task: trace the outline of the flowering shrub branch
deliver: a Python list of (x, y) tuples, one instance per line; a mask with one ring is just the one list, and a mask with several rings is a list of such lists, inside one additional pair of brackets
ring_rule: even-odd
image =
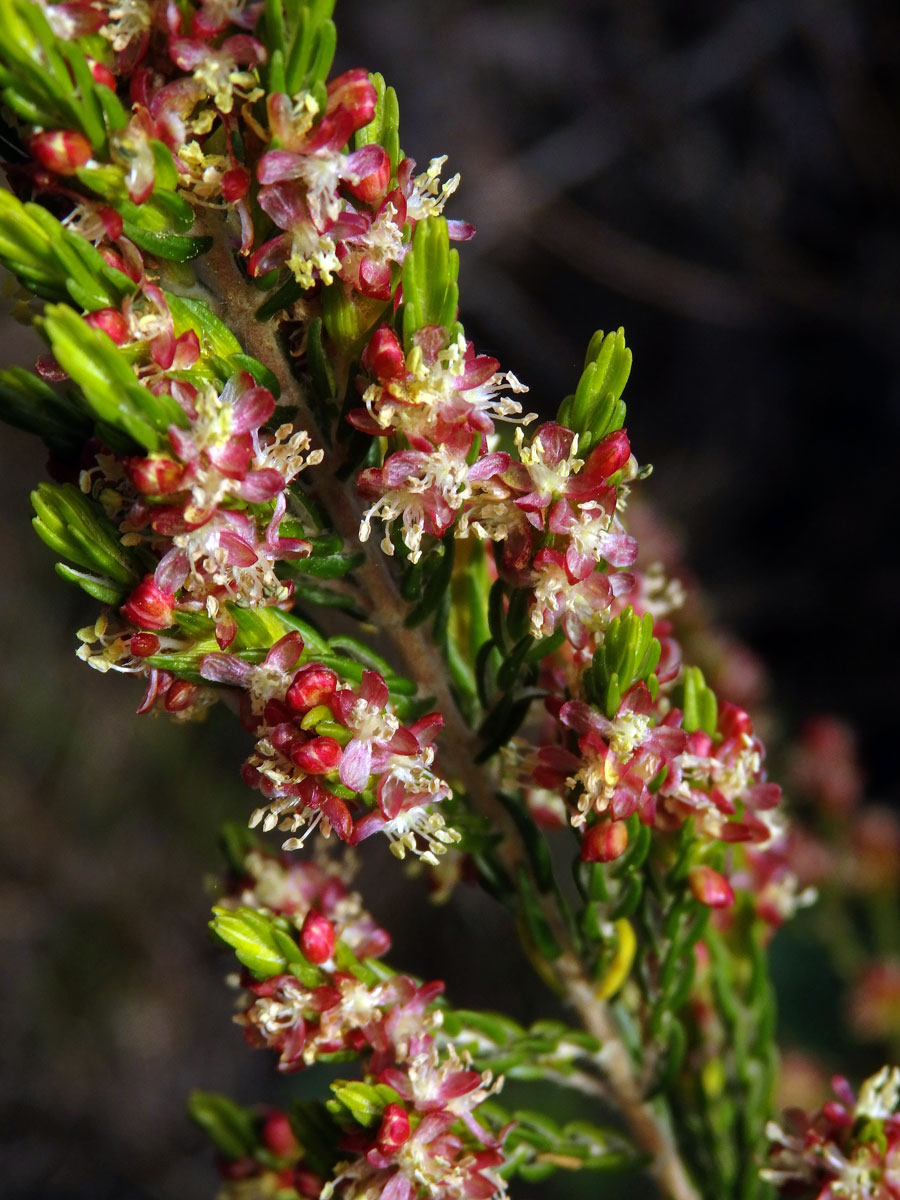
[[(759, 1174), (772, 1099), (773, 1017), (764, 946), (803, 899), (787, 860), (787, 825), (749, 714), (713, 693), (699, 668), (684, 664), (673, 626), (674, 591), (642, 561), (624, 519), (629, 492), (644, 478), (624, 429), (631, 354), (620, 331), (592, 338), (581, 375), (550, 421), (523, 410), (524, 385), (468, 339), (458, 317), (458, 251), (474, 228), (442, 213), (459, 182), (437, 157), (422, 171), (400, 150), (397, 95), (364, 69), (330, 75), (336, 37), (329, 0), (237, 1), (0, 0), (5, 36), (0, 52), (10, 190), (0, 195), (0, 258), (24, 288), (19, 313), (42, 332), (49, 350), (31, 372), (17, 366), (0, 373), (2, 415), (47, 442), (52, 480), (33, 493), (36, 532), (62, 560), (56, 570), (103, 606), (77, 651), (92, 668), (141, 677), (140, 709), (191, 721), (221, 699), (235, 706), (249, 743), (242, 779), (254, 792), (250, 827), (281, 834), (281, 851), (232, 834), (229, 883), (211, 926), (241, 964), (239, 1026), (289, 1074), (317, 1062), (354, 1061), (358, 1077), (333, 1083), (330, 1100), (257, 1113), (197, 1092), (191, 1110), (217, 1145), (226, 1195), (490, 1198), (516, 1174), (535, 1180), (554, 1170), (648, 1168), (670, 1196), (759, 1196), (767, 1185), (819, 1179), (793, 1134), (775, 1133), (774, 1166)], [(382, 963), (391, 942), (316, 840), (352, 847), (378, 834), (396, 858), (417, 857), (446, 893), (466, 869), (514, 914), (529, 957), (584, 1029), (544, 1021), (527, 1031), (503, 1016), (452, 1009), (441, 982), (423, 982)], [(560, 1125), (547, 1113), (507, 1111), (499, 1098), (504, 1078), (534, 1079), (577, 1091), (591, 1107), (587, 1119)], [(842, 1115), (820, 1137), (855, 1163)], [(598, 1124), (595, 1101), (620, 1112), (630, 1136)], [(563, 856), (574, 857), (574, 888), (556, 874)]]

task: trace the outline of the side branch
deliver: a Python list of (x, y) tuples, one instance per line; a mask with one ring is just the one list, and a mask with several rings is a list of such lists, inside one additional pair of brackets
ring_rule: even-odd
[(699, 1200), (699, 1194), (686, 1172), (671, 1131), (651, 1104), (642, 1099), (629, 1057), (607, 1005), (596, 998), (590, 983), (585, 977), (581, 964), (573, 954), (566, 954), (556, 964), (568, 999), (578, 1012), (586, 1030), (602, 1043), (601, 1063), (609, 1088), (619, 1107), (630, 1131), (640, 1146), (653, 1156), (652, 1172), (664, 1194), (675, 1200)]

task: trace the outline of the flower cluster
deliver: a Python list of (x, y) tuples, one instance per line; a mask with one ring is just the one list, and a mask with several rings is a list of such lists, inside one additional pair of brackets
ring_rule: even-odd
[(786, 1114), (787, 1131), (772, 1122), (768, 1127), (770, 1165), (762, 1172), (764, 1178), (776, 1186), (782, 1194), (809, 1200), (838, 1200), (842, 1197), (864, 1200), (893, 1200), (900, 1192), (900, 1069), (886, 1067), (864, 1082), (857, 1097), (846, 1080), (837, 1076), (832, 1082), (836, 1098), (811, 1115), (795, 1109)]
[[(113, 119), (106, 141), (86, 131), (39, 129), (31, 137), (33, 163), (20, 169), (16, 185), (68, 209), (63, 228), (92, 246), (114, 286), (117, 302), (90, 306), (77, 327), (51, 341), (55, 357), (39, 364), (48, 382), (71, 378), (89, 390), (95, 354), (103, 364), (106, 412), (123, 387), (128, 398), (124, 430), (146, 453), (93, 442), (85, 451), (79, 476), (80, 490), (100, 505), (130, 554), (132, 582), (117, 615), (84, 632), (81, 654), (93, 667), (146, 675), (148, 686), (141, 709), (195, 716), (223, 686), (240, 690), (247, 726), (258, 739), (244, 776), (267, 800), (252, 821), (295, 833), (318, 824), (350, 844), (383, 830), (398, 858), (413, 851), (431, 862), (458, 838), (434, 809), (450, 790), (431, 770), (440, 716), (434, 713), (403, 726), (390, 705), (385, 680), (373, 670), (356, 676), (356, 686), (303, 651), (303, 639), (275, 623), (256, 628), (249, 649), (267, 651), (263, 663), (238, 639), (241, 610), (290, 609), (294, 584), (280, 567), (310, 555), (307, 515), (292, 487), (301, 471), (323, 460), (305, 429), (275, 420), (272, 373), (245, 355), (230, 330), (200, 301), (186, 296), (170, 263), (202, 253), (204, 243), (191, 235), (207, 209), (222, 211), (250, 277), (270, 288), (284, 266), (314, 306), (333, 282), (346, 304), (379, 313), (389, 301), (417, 222), (438, 215), (459, 180), (440, 184), (441, 159), (417, 176), (412, 159), (393, 160), (384, 145), (360, 137), (376, 115), (378, 91), (365, 70), (351, 70), (327, 82), (306, 72), (304, 86), (284, 91), (285, 63), (271, 63), (260, 4), (173, 6), (154, 0), (61, 5), (44, 9), (53, 34), (68, 41), (95, 35), (94, 82), (115, 92), (127, 81), (131, 115)], [(220, 654), (199, 652), (209, 634), (200, 617), (211, 622)], [(166, 668), (193, 655), (190, 681)], [(449, 235), (466, 239), (471, 227), (450, 222)]]
[[(381, 957), (391, 948), (390, 936), (363, 907), (361, 897), (347, 887), (347, 874), (334, 859), (291, 859), (276, 856), (261, 849), (252, 849), (244, 856), (241, 871), (233, 881), (228, 902), (272, 913), (285, 918), (301, 933), (301, 945), (310, 961), (321, 961), (323, 952), (313, 948), (311, 938), (318, 936), (323, 939), (324, 958), (331, 957), (336, 937), (359, 958)], [(326, 918), (328, 926), (320, 920)]]
[[(441, 1032), (442, 1012), (434, 1003), (444, 989), (441, 982), (421, 984), (404, 975), (376, 972), (357, 958), (381, 955), (390, 942), (330, 867), (310, 862), (288, 864), (254, 851), (245, 859), (246, 877), (238, 882), (235, 896), (225, 904), (251, 904), (259, 911), (288, 919), (295, 932), (303, 963), (296, 971), (256, 981), (245, 975), (246, 1002), (236, 1018), (251, 1045), (277, 1051), (279, 1070), (290, 1073), (335, 1057), (361, 1056), (365, 1084), (334, 1085), (337, 1100), (364, 1086), (366, 1099), (377, 1107), (377, 1124), (365, 1129), (349, 1120), (339, 1147), (343, 1157), (321, 1195), (410, 1197), (423, 1195), (456, 1200), (485, 1200), (505, 1190), (495, 1169), (503, 1164), (502, 1142), (505, 1130), (496, 1135), (479, 1119), (478, 1107), (501, 1088), (503, 1080), (473, 1069), (467, 1055), (460, 1055)], [(349, 1101), (340, 1115), (359, 1117)]]
[[(298, 284), (306, 290), (338, 280), (349, 292), (378, 301), (390, 300), (392, 284), (408, 249), (408, 229), (424, 216), (439, 213), (458, 182), (458, 177), (442, 187), (437, 177), (443, 160), (435, 160), (424, 175), (414, 176), (415, 162), (407, 157), (397, 166), (395, 186), (391, 186), (393, 172), (388, 152), (379, 144), (365, 144), (347, 155), (343, 149), (355, 133), (373, 121), (377, 94), (365, 70), (351, 70), (328, 82), (324, 112), (310, 92), (270, 94), (267, 99), (268, 147), (257, 163), (258, 204), (281, 232), (254, 250), (248, 264), (251, 275), (260, 276), (286, 266)], [(452, 231), (457, 238), (471, 236), (470, 229), (456, 222)]]
[(431, 744), (443, 721), (433, 712), (404, 727), (391, 709), (387, 685), (379, 673), (364, 669), (359, 688), (350, 687), (333, 669), (313, 660), (300, 665), (305, 643), (298, 632), (280, 638), (258, 666), (230, 653), (210, 653), (201, 660), (201, 675), (211, 682), (242, 689), (244, 724), (257, 736), (257, 745), (243, 769), (244, 781), (262, 792), (267, 802), (253, 814), (250, 825), (296, 833), (306, 826), (301, 837), (289, 837), (284, 848), (296, 848), (320, 822), (325, 832), (333, 830), (341, 840), (354, 845), (377, 832), (384, 832), (396, 857), (412, 852), (432, 864), (459, 838), (433, 807), (451, 794), (448, 785), (431, 770), (435, 753)]

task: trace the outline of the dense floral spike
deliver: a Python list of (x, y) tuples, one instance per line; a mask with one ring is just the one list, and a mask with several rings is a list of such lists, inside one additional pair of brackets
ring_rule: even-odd
[[(653, 1155), (661, 1185), (681, 1200), (695, 1197), (667, 1128), (689, 1145), (693, 1127), (676, 1104), (661, 1118), (636, 1099), (652, 1086), (662, 1107), (686, 1081), (681, 1064), (723, 1055), (735, 1011), (763, 1021), (764, 975), (752, 959), (767, 934), (810, 897), (751, 718), (683, 664), (673, 618), (680, 588), (642, 560), (624, 521), (630, 486), (645, 476), (631, 451), (622, 396), (632, 362), (622, 332), (594, 335), (576, 391), (532, 432), (518, 379), (472, 345), (458, 321), (458, 242), (474, 229), (442, 214), (460, 179), (441, 182), (442, 157), (420, 172), (400, 151), (395, 95), (361, 68), (328, 78), (334, 51), (333, 1), (107, 0), (51, 4), (4, 0), (0, 76), (12, 147), (11, 195), (0, 208), (0, 260), (46, 305), (39, 319), (51, 353), (0, 386), (12, 419), (47, 436), (59, 482), (35, 492), (36, 531), (66, 562), (58, 570), (106, 608), (80, 635), (79, 655), (97, 670), (141, 675), (147, 687), (139, 710), (190, 719), (219, 697), (233, 698), (254, 744), (242, 777), (263, 796), (250, 824), (287, 834), (283, 849), (298, 850), (314, 827), (350, 847), (381, 831), (398, 859), (413, 854), (446, 881), (477, 870), (515, 913), (537, 967), (604, 1035), (606, 1084)], [(337, 1055), (362, 1057), (365, 1080), (336, 1086), (330, 1110), (344, 1138), (327, 1170), (308, 1168), (278, 1115), (238, 1148), (232, 1183), (311, 1196), (484, 1199), (504, 1191), (506, 1126), (489, 1117), (495, 1081), (442, 1035), (441, 986), (363, 965), (390, 941), (330, 866), (286, 862), (258, 850), (247, 856), (216, 928), (244, 957), (246, 994), (239, 1020), (250, 1042), (274, 1049), (285, 1072)], [(541, 830), (573, 826), (582, 909), (566, 912)], [(648, 1055), (617, 1049), (614, 1019), (597, 1008), (614, 996)], [(761, 1051), (753, 1070), (737, 1064), (727, 1086), (743, 1098), (770, 1068)], [(373, 624), (412, 681), (345, 629), (371, 637)], [(711, 1168), (696, 1181), (718, 1200), (727, 1188)], [(730, 976), (719, 959), (730, 952), (741, 965)], [(502, 769), (483, 763), (505, 746)], [(835, 796), (854, 784), (832, 774)], [(757, 991), (734, 998), (748, 977)]]

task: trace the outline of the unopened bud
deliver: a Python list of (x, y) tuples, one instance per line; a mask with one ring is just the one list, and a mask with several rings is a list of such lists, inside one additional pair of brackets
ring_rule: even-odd
[(44, 131), (36, 134), (31, 143), (31, 152), (41, 165), (59, 175), (72, 175), (92, 158), (92, 149), (89, 141), (81, 132), (60, 130), (58, 131)]
[(279, 1157), (284, 1158), (292, 1157), (300, 1149), (286, 1113), (272, 1109), (265, 1117), (261, 1133), (263, 1142), (267, 1149)]
[(299, 768), (310, 774), (324, 774), (336, 769), (340, 763), (342, 752), (340, 744), (333, 738), (326, 736), (313, 737), (309, 742), (294, 744), (290, 750), (290, 758)]
[(104, 308), (93, 312), (86, 315), (85, 319), (88, 325), (107, 334), (117, 346), (121, 346), (129, 340), (129, 324), (120, 311), (112, 308)]
[(223, 174), (221, 182), (223, 199), (229, 204), (237, 202), (246, 196), (250, 185), (250, 174), (246, 167), (239, 165), (230, 169)]
[(346, 72), (328, 82), (328, 113), (340, 107), (347, 111), (352, 121), (352, 129), (356, 130), (370, 123), (373, 118), (377, 102), (377, 92), (369, 79), (367, 70), (356, 68)]
[(174, 594), (162, 591), (155, 583), (152, 575), (147, 575), (133, 591), (126, 602), (122, 606), (121, 611), (128, 621), (142, 629), (154, 631), (163, 629), (172, 625), (174, 618)]
[(126, 466), (134, 486), (141, 492), (148, 495), (165, 495), (178, 490), (184, 470), (183, 465), (170, 458), (163, 456), (153, 456), (144, 458), (133, 458), (126, 460)]
[(138, 657), (148, 657), (158, 653), (160, 646), (159, 638), (155, 634), (147, 632), (133, 634), (129, 643), (129, 647), (132, 654)]
[(590, 472), (593, 477), (607, 479), (626, 464), (630, 455), (630, 449), (628, 435), (624, 429), (620, 429), (609, 434), (592, 450), (585, 465), (585, 470)]
[(380, 326), (371, 338), (362, 357), (363, 366), (378, 379), (388, 379), (397, 377), (406, 372), (406, 362), (402, 347), (396, 334), (387, 326)]
[(398, 1103), (389, 1103), (384, 1110), (377, 1138), (377, 1145), (382, 1154), (390, 1155), (406, 1142), (410, 1135), (410, 1123), (409, 1116), (405, 1109)]
[(114, 74), (103, 64), (92, 58), (87, 59), (93, 80), (97, 83), (106, 86), (115, 91), (117, 86)]
[(320, 964), (329, 960), (334, 953), (335, 939), (335, 931), (331, 922), (322, 914), (314, 909), (310, 909), (303, 923), (299, 937), (300, 947), (308, 961), (315, 964)]
[(583, 862), (609, 862), (621, 856), (628, 846), (628, 830), (625, 821), (603, 821), (588, 828), (585, 832), (582, 840), (580, 856)]
[(731, 906), (735, 899), (731, 885), (725, 877), (711, 867), (704, 865), (699, 865), (691, 868), (688, 873), (688, 885), (695, 898), (701, 903), (711, 908), (725, 908)]
[(314, 664), (309, 664), (298, 672), (286, 694), (286, 700), (293, 709), (300, 711), (317, 706), (333, 694), (337, 687), (338, 679), (336, 673), (330, 669)]

